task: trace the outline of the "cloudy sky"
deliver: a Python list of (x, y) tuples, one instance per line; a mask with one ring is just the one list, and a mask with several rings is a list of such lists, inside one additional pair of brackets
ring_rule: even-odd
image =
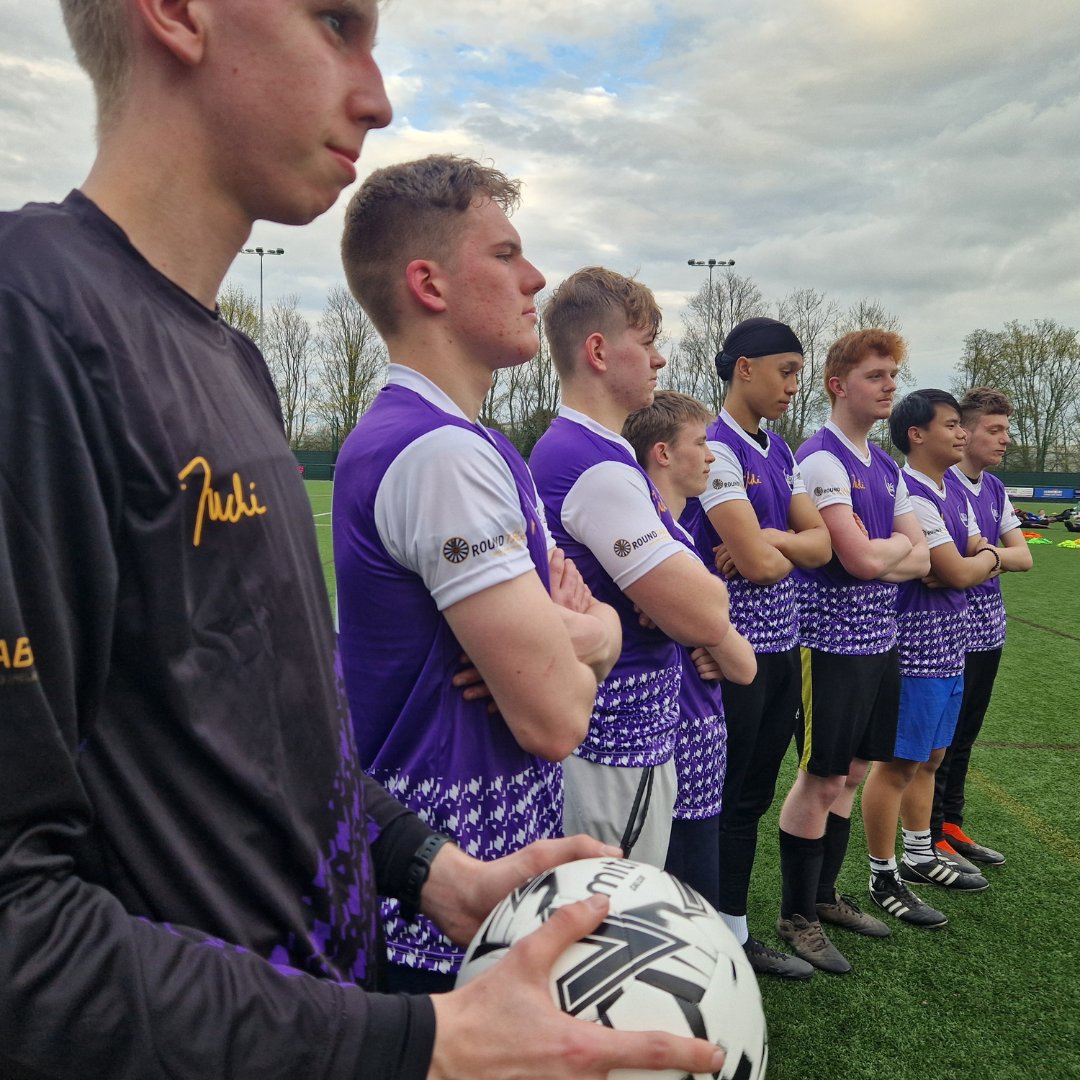
[[(1072, 0), (576, 0), (392, 0), (384, 9), (378, 52), (396, 114), (392, 128), (368, 137), (361, 169), (446, 150), (487, 159), (526, 182), (524, 205), (515, 218), (528, 254), (553, 284), (581, 265), (603, 263), (652, 285), (665, 308), (665, 330), (678, 339), (684, 302), (704, 281), (688, 258), (732, 258), (771, 300), (810, 286), (845, 304), (874, 297), (900, 319), (920, 383), (943, 383), (972, 329), (1047, 316), (1080, 327), (1080, 16)], [(54, 0), (0, 0), (0, 209), (62, 196), (84, 177), (93, 152), (91, 91), (70, 55)], [(265, 303), (296, 291), (303, 307), (317, 312), (329, 287), (342, 281), (336, 251), (346, 193), (329, 215), (302, 230), (258, 223), (250, 243), (287, 249), (265, 263)], [(258, 258), (239, 256), (230, 278), (257, 293)]]

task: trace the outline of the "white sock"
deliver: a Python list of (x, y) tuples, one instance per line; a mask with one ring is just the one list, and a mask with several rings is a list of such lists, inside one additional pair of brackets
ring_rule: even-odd
[(936, 861), (937, 857), (932, 845), (930, 830), (922, 831), (913, 831), (902, 828), (904, 850), (905, 856), (909, 863), (920, 864)]
[(868, 855), (870, 866), (872, 876), (883, 875), (897, 876), (897, 865), (895, 856), (892, 856), (887, 859), (879, 859)]
[(728, 914), (721, 911), (719, 914), (724, 923), (731, 930), (739, 944), (744, 945), (749, 938), (747, 916), (737, 916)]

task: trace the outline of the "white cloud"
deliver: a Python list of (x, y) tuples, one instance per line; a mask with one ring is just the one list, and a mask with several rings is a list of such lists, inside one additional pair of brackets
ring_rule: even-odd
[[(393, 128), (368, 137), (363, 168), (447, 150), (485, 158), (526, 181), (525, 202), (516, 219), (529, 253), (553, 283), (583, 264), (599, 261), (639, 274), (663, 300), (668, 332), (678, 333), (682, 301), (703, 283), (686, 258), (730, 258), (773, 299), (805, 285), (826, 291), (842, 304), (873, 295), (900, 318), (911, 345), (913, 368), (940, 383), (971, 329), (1047, 315), (1080, 326), (1080, 182), (1076, 177), (1076, 131), (1080, 129), (1080, 25), (1073, 0), (1043, 0), (1035, 9), (1000, 0), (732, 0), (721, 5), (691, 0), (555, 0), (518, 6), (501, 0), (401, 0), (384, 5), (379, 53), (397, 116)], [(0, 62), (0, 206), (59, 196), (81, 179), (92, 156), (93, 109), (86, 82), (71, 60), (55, 5), (0, 0), (5, 40)], [(336, 242), (346, 195), (333, 211), (305, 230), (257, 224), (251, 243), (285, 247), (288, 254), (265, 268), (267, 299), (302, 288), (304, 306), (318, 308), (328, 286), (341, 281)], [(257, 289), (256, 261), (240, 259), (233, 272), (248, 288)]]

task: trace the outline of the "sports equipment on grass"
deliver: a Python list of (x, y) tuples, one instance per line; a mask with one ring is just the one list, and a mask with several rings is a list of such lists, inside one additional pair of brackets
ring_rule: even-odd
[(882, 938), (890, 936), (891, 932), (890, 928), (880, 920), (862, 911), (852, 896), (834, 890), (832, 902), (818, 902), (815, 908), (820, 922), (832, 924), (869, 937)]
[[(562, 953), (551, 974), (551, 993), (557, 1005), (574, 1017), (622, 1030), (660, 1030), (709, 1040), (726, 1049), (727, 1060), (719, 1076), (731, 1080), (759, 1080), (764, 1076), (768, 1057), (766, 1025), (757, 981), (742, 948), (714, 910), (694, 889), (653, 866), (615, 858), (596, 858), (564, 864), (535, 877), (498, 904), (478, 930), (467, 951), (456, 985), (464, 985), (498, 961), (513, 944), (543, 924), (561, 906), (599, 892), (609, 897), (610, 911), (602, 925)], [(681, 1071), (654, 1072), (615, 1070), (611, 1080), (685, 1079)]]
[(800, 980), (812, 978), (815, 969), (804, 960), (773, 948), (750, 935), (742, 948), (755, 974), (783, 978)]
[(819, 969), (834, 974), (846, 974), (852, 972), (852, 966), (828, 938), (818, 920), (811, 921), (800, 915), (794, 914), (791, 919), (779, 918), (776, 925), (778, 935), (790, 946), (797, 956)]
[(894, 873), (883, 873), (870, 876), (869, 892), (873, 901), (898, 919), (911, 925), (932, 929), (947, 925), (948, 919), (946, 915), (923, 901)]
[(989, 881), (980, 873), (965, 873), (941, 857), (937, 855), (933, 861), (915, 863), (903, 858), (899, 865), (899, 874), (904, 881), (917, 884), (931, 884), (957, 891), (972, 892), (981, 892), (989, 887)]
[(968, 874), (976, 874), (980, 873), (979, 867), (960, 854), (947, 840), (940, 840), (933, 845), (934, 851), (939, 857), (947, 862), (956, 869)]
[(989, 865), (1003, 865), (1006, 860), (1002, 853), (978, 843), (968, 836), (959, 826), (946, 821), (943, 826), (945, 841), (960, 854), (973, 862), (982, 863)]

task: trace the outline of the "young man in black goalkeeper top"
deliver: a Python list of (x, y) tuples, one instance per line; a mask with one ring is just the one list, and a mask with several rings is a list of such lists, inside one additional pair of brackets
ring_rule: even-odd
[(543, 866), (608, 850), (585, 837), (536, 844), (506, 859), (482, 864), (441, 840), (357, 767), (307, 500), (283, 434), (275, 392), (256, 347), (220, 321), (214, 302), (221, 280), (256, 218), (301, 225), (328, 209), (351, 181), (365, 132), (389, 123), (390, 109), (373, 56), (375, 0), (317, 5), (302, 0), (64, 0), (68, 31), (99, 97), (99, 153), (86, 183), (59, 205), (33, 204), (0, 219), (0, 641), (0, 925), (0, 1077), (21, 1078), (442, 1078), (523, 1076), (603, 1076), (619, 1066), (714, 1072), (719, 1051), (699, 1041), (611, 1032), (557, 1013), (546, 988), (551, 959), (603, 917), (604, 902), (572, 905), (475, 984), (437, 998), (378, 995), (378, 891), (417, 906), (456, 941), (467, 941), (494, 902)]

